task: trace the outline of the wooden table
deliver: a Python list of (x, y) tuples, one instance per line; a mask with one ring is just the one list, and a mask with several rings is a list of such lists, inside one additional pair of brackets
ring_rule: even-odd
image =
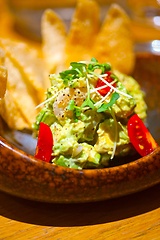
[(102, 240), (106, 239), (113, 240), (134, 239), (139, 240), (155, 240), (160, 239), (160, 184), (138, 193), (115, 199), (92, 203), (74, 204), (52, 204), (35, 202), (15, 197), (2, 192), (0, 192), (0, 239), (8, 240), (13, 239), (17, 240), (22, 239), (36, 239), (40, 240), (44, 239), (65, 240)]

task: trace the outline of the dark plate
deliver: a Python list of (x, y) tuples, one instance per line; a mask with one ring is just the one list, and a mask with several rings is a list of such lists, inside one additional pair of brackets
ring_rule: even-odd
[[(52, 165), (36, 159), (30, 154), (34, 154), (35, 145), (35, 141), (31, 142), (31, 136), (27, 133), (6, 131), (4, 137), (0, 137), (0, 190), (13, 195), (28, 199), (45, 202), (54, 202), (63, 203), (82, 202), (97, 201), (121, 196), (136, 192), (154, 185), (160, 182), (160, 147), (159, 147), (152, 153), (145, 157), (141, 158), (137, 155), (131, 162), (131, 157), (129, 156), (121, 161), (121, 165), (103, 169), (93, 170), (75, 170)], [(148, 115), (147, 120), (150, 131), (160, 146), (160, 61), (160, 56), (154, 55), (147, 53), (143, 53), (141, 54), (137, 54), (136, 66), (133, 75), (140, 84), (142, 88), (146, 93), (146, 102), (148, 106)]]

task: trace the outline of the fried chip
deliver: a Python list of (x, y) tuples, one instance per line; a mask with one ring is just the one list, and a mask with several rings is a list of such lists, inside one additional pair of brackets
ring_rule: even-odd
[(132, 71), (134, 67), (135, 62), (135, 58), (133, 48), (133, 42), (131, 34), (131, 25), (129, 17), (128, 17), (124, 11), (120, 6), (116, 4), (112, 4), (106, 16), (102, 26), (98, 35), (97, 36), (93, 49), (93, 56), (98, 59), (98, 61), (102, 63), (105, 62), (109, 62), (116, 69), (126, 74), (130, 74)]
[[(3, 122), (4, 122), (1, 116), (0, 117), (0, 136), (4, 136), (4, 126)], [(1, 99), (0, 101), (0, 106), (1, 104)], [(0, 107), (1, 109), (1, 105)]]
[(12, 60), (19, 70), (23, 76), (25, 78), (26, 78), (30, 85), (32, 85), (35, 90), (35, 93), (37, 97), (38, 103), (40, 103), (43, 99), (44, 101), (44, 81), (45, 71), (44, 64), (43, 60), (38, 57), (38, 55), (37, 51), (26, 44), (24, 43), (16, 42), (12, 41), (9, 39), (0, 39), (0, 43), (4, 50), (5, 50), (7, 54)]
[(70, 28), (70, 31), (67, 37), (66, 46), (66, 57), (67, 55), (66, 65), (69, 66), (70, 62), (75, 61), (86, 60), (90, 60), (91, 58), (91, 52), (90, 50), (94, 42), (96, 36), (99, 30), (100, 24), (99, 9), (99, 5), (95, 2), (97, 1), (85, 0), (78, 0), (74, 16), (73, 16)]
[(7, 84), (7, 70), (4, 66), (0, 66), (0, 98), (3, 98), (5, 95)]
[(1, 47), (0, 50), (0, 99), (4, 97), (5, 95), (7, 84), (7, 75), (8, 77), (7, 73), (7, 69), (4, 67), (5, 55), (4, 51)]
[(35, 120), (37, 113), (38, 115), (38, 110), (37, 110), (34, 108), (38, 105), (37, 98), (35, 92), (35, 90), (31, 84), (28, 81), (21, 73), (19, 69), (16, 65), (14, 61), (9, 57), (7, 53), (6, 52), (5, 62), (5, 66), (8, 70), (8, 75), (7, 88), (14, 99), (14, 101), (17, 107), (21, 113), (24, 119), (25, 119), (31, 129), (32, 124)]
[(5, 58), (5, 54), (4, 50), (0, 47), (0, 65), (3, 66), (4, 66)]
[(2, 117), (11, 129), (14, 129), (21, 130), (25, 128), (29, 129), (30, 127), (26, 121), (25, 120), (18, 108), (10, 91), (8, 90), (7, 89), (5, 96), (0, 102), (0, 113)]
[[(58, 72), (64, 69), (65, 57), (64, 51), (66, 42), (66, 28), (64, 23), (58, 15), (53, 11), (49, 9), (47, 9), (44, 13), (42, 17), (41, 26), (42, 39), (43, 47), (43, 54), (46, 65), (46, 67), (48, 71), (48, 73), (53, 73)], [(50, 83), (48, 83), (49, 85), (50, 87)]]

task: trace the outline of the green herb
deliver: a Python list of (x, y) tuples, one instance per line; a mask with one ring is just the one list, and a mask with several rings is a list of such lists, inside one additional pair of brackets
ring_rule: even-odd
[(109, 76), (113, 79), (118, 80), (118, 77), (112, 74)]
[(83, 103), (81, 106), (81, 108), (83, 108), (87, 106), (91, 108), (92, 109), (96, 108), (94, 106), (94, 102), (90, 97), (90, 89), (89, 85), (88, 78), (86, 78), (87, 86), (87, 98)]
[(106, 72), (111, 70), (111, 66), (109, 64), (105, 63), (101, 64), (94, 58), (92, 58), (91, 61), (93, 64), (91, 63), (88, 65), (82, 62), (71, 62), (70, 64), (72, 68), (68, 70), (60, 72), (60, 76), (63, 81), (64, 85), (67, 86), (68, 86), (68, 82), (74, 79), (82, 77), (86, 77), (86, 73), (90, 73), (94, 72), (95, 69), (100, 69), (102, 70), (102, 74)]
[(65, 86), (68, 86), (68, 82), (74, 79), (82, 77), (86, 75), (84, 72), (84, 68), (87, 68), (87, 65), (83, 63), (73, 62), (70, 63), (71, 67), (73, 68), (65, 71), (63, 71), (59, 73), (61, 78), (62, 79)]
[(69, 85), (68, 84), (68, 81), (70, 81), (76, 78), (79, 78), (79, 72), (75, 69), (71, 69), (69, 70), (63, 71), (59, 73), (61, 78), (62, 79), (65, 86)]
[(85, 100), (81, 106), (81, 108), (83, 108), (87, 106), (91, 108), (92, 109), (96, 108), (94, 107), (94, 103), (96, 103), (89, 97), (88, 96), (86, 100)]
[(107, 63), (100, 64), (95, 58), (93, 58), (90, 60), (94, 63), (90, 63), (88, 66), (87, 72), (91, 72), (90, 71), (92, 72), (96, 69), (101, 69), (102, 70), (102, 74), (103, 74), (107, 71), (110, 71), (111, 70), (111, 66)]
[(91, 60), (93, 62), (97, 62), (98, 64), (98, 62), (96, 58), (92, 57)]
[(83, 76), (83, 68), (85, 67), (86, 69), (87, 65), (85, 63), (75, 62), (71, 62), (70, 65), (71, 65), (73, 69), (80, 70), (80, 72)]
[(78, 122), (78, 118), (76, 117), (79, 117), (81, 114), (81, 108), (76, 106), (75, 107), (75, 103), (73, 99), (72, 100), (71, 99), (67, 108), (67, 110), (69, 110), (73, 111), (73, 120), (76, 122)]
[(120, 97), (118, 93), (116, 92), (114, 92), (111, 97), (110, 101), (108, 103), (104, 103), (98, 108), (97, 112), (103, 112), (109, 110), (110, 107), (114, 104), (115, 104), (116, 100), (118, 100), (119, 96)]
[(75, 107), (75, 103), (73, 99), (71, 101), (70, 99), (69, 106), (68, 104), (67, 110), (69, 110), (73, 111)]

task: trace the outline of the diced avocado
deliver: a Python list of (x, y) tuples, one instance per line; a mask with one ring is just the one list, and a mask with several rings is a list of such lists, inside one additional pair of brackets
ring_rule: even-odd
[(88, 110), (81, 114), (82, 121), (83, 121), (85, 125), (85, 129), (80, 139), (80, 141), (87, 141), (89, 142), (94, 140), (96, 131), (97, 129), (98, 124), (103, 120), (105, 119), (104, 114), (101, 113), (97, 114), (98, 113), (94, 110)]
[(60, 166), (67, 167), (75, 169), (82, 169), (80, 166), (75, 163), (73, 159), (65, 157), (62, 155), (57, 159), (56, 164)]
[(101, 165), (106, 167), (109, 166), (109, 161), (111, 157), (112, 156), (107, 153), (103, 153), (105, 154), (101, 154)]
[(59, 89), (63, 89), (63, 87), (64, 89), (63, 82), (59, 76), (55, 74), (50, 74), (49, 77), (51, 84), (51, 88), (47, 90), (50, 91), (55, 88), (61, 90)]
[(53, 159), (52, 162), (57, 164), (57, 165), (79, 169), (91, 167), (96, 167), (99, 165), (101, 157), (101, 155), (95, 151), (94, 147), (88, 144), (84, 143), (80, 145), (84, 146), (83, 147), (82, 151), (76, 156), (74, 158), (70, 155), (61, 155)]
[(46, 111), (46, 112), (42, 118), (41, 121), (42, 122), (48, 125), (49, 126), (51, 126), (51, 124), (54, 124), (52, 123), (57, 121), (57, 120), (54, 114), (49, 111)]
[(39, 129), (40, 122), (42, 122), (48, 125), (49, 126), (55, 122), (56, 120), (57, 122), (57, 120), (53, 112), (50, 111), (45, 108), (43, 109), (39, 112), (39, 113), (36, 118), (36, 122), (33, 124), (33, 128), (37, 130)]
[[(121, 96), (119, 97), (115, 104), (113, 104), (112, 108), (114, 111), (116, 116), (123, 118), (126, 118), (133, 113), (133, 111), (136, 105), (134, 98), (129, 98), (123, 95), (119, 95)], [(117, 89), (126, 94), (130, 95), (126, 88), (123, 86), (121, 82), (118, 82), (117, 85)]]
[(132, 93), (132, 95), (134, 98), (136, 105), (134, 109), (134, 111), (141, 119), (145, 119), (147, 115), (146, 114), (147, 106), (144, 100), (144, 96), (145, 96), (144, 92), (140, 89), (140, 85), (138, 83), (133, 77), (123, 74), (118, 71), (114, 71), (114, 72), (119, 79), (123, 85), (128, 91)]
[[(115, 128), (115, 123), (113, 119), (107, 119), (102, 123), (100, 123), (99, 128), (97, 132), (98, 134), (98, 138), (96, 143), (94, 146), (96, 151), (100, 153), (107, 153), (111, 155), (113, 151), (115, 140), (116, 142), (115, 135), (116, 137)], [(130, 141), (128, 135), (126, 126), (122, 125), (122, 123), (118, 122), (118, 142), (116, 143), (117, 147), (116, 146), (116, 151), (115, 155), (117, 155), (119, 152), (121, 148), (121, 146), (125, 146), (130, 143)]]
[(51, 126), (51, 130), (53, 134), (54, 143), (53, 150), (53, 151), (55, 155), (59, 155), (61, 153), (67, 155), (74, 155), (74, 153), (77, 149), (79, 146), (79, 145), (78, 141), (82, 134), (84, 130), (84, 123), (80, 121), (77, 123), (73, 123), (67, 122), (63, 127), (60, 125), (56, 123), (55, 123)]
[(101, 156), (98, 152), (96, 152), (95, 148), (93, 146), (86, 143), (82, 143), (81, 145), (83, 146), (83, 151), (87, 153), (88, 155), (87, 162), (88, 162), (94, 165), (99, 165), (100, 160)]

